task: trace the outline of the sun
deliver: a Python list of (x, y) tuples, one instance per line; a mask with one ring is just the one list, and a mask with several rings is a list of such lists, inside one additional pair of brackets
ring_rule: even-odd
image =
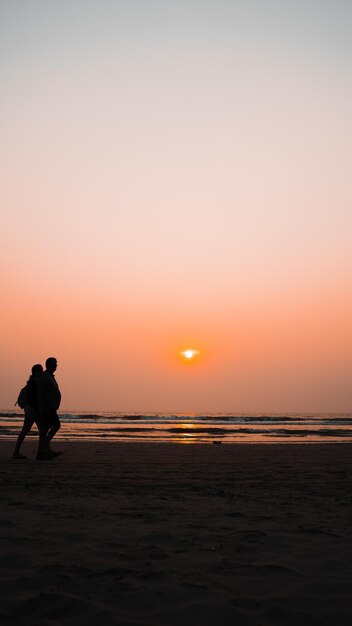
[(187, 361), (191, 361), (200, 354), (200, 351), (196, 349), (193, 349), (189, 348), (185, 350), (180, 352), (179, 354)]

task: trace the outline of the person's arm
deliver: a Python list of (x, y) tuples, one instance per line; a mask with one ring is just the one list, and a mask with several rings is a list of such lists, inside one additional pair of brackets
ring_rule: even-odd
[(44, 375), (39, 377), (37, 381), (38, 401), (38, 410), (43, 412), (46, 408), (46, 391), (47, 383), (46, 378)]

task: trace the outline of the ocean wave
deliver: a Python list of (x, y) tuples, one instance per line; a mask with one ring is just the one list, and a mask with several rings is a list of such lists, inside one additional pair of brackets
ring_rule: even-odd
[[(176, 422), (194, 424), (207, 422), (213, 424), (249, 424), (253, 425), (260, 424), (299, 424), (316, 425), (320, 424), (345, 425), (352, 425), (352, 415), (323, 415), (315, 414), (293, 415), (233, 415), (211, 414), (183, 415), (171, 414), (114, 414), (92, 413), (60, 413), (60, 418), (64, 421), (86, 423), (101, 423), (105, 424), (129, 422), (138, 422), (143, 421), (156, 424), (172, 424)], [(8, 414), (9, 417), (13, 415)]]
[[(189, 414), (155, 413), (142, 414), (138, 413), (88, 412), (76, 412), (64, 411), (59, 414), (63, 425), (58, 434), (58, 438), (68, 440), (100, 439), (123, 440), (210, 442), (214, 439), (226, 442), (285, 441), (352, 441), (352, 413), (328, 414), (309, 413), (303, 414), (240, 414), (206, 413)], [(0, 412), (0, 438), (18, 437), (24, 413), (10, 410)], [(34, 426), (30, 437), (38, 437), (38, 431)]]

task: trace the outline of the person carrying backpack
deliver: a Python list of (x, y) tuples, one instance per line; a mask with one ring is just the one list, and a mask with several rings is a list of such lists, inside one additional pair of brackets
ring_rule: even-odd
[(18, 404), (20, 408), (24, 409), (24, 420), (21, 432), (18, 436), (13, 454), (13, 458), (18, 459), (26, 459), (27, 457), (21, 454), (20, 449), (23, 442), (26, 436), (30, 431), (37, 418), (38, 408), (38, 388), (37, 383), (38, 377), (43, 373), (43, 368), (41, 364), (34, 364), (31, 370), (31, 375), (27, 382), (26, 386), (21, 390), (16, 404)]

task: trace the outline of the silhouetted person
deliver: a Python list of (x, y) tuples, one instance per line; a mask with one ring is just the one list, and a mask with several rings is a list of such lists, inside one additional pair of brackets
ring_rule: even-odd
[(46, 369), (43, 373), (39, 375), (37, 382), (38, 386), (38, 419), (37, 423), (40, 434), (37, 457), (38, 460), (47, 460), (59, 455), (62, 452), (54, 452), (50, 447), (50, 443), (53, 438), (61, 426), (57, 411), (60, 405), (61, 399), (61, 394), (56, 380), (54, 374), (57, 368), (57, 360), (53, 357), (49, 357), (46, 361)]
[(38, 416), (38, 394), (37, 379), (43, 372), (43, 368), (41, 364), (34, 364), (31, 370), (31, 375), (27, 382), (25, 394), (26, 394), (26, 402), (24, 408), (24, 420), (21, 432), (18, 436), (15, 448), (13, 454), (13, 458), (20, 459), (26, 459), (27, 457), (21, 454), (20, 449), (23, 442), (26, 436), (30, 431)]

